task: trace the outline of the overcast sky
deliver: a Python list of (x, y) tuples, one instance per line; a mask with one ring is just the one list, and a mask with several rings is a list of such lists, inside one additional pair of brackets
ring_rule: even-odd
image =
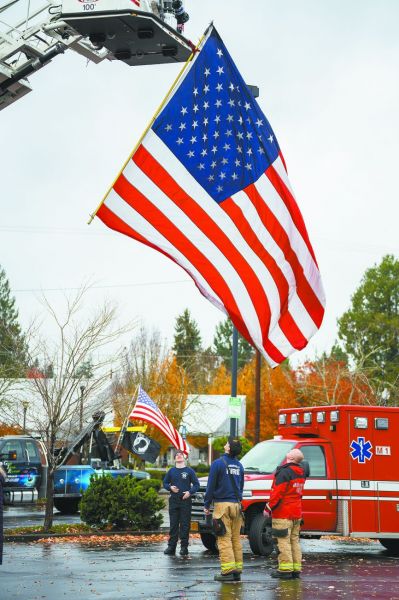
[[(185, 0), (191, 18), (185, 35), (196, 41), (212, 19), (247, 83), (258, 85), (261, 93), (259, 101), (274, 130), (287, 163), (289, 175), (322, 272), (327, 298), (327, 310), (323, 326), (306, 349), (293, 357), (295, 363), (330, 348), (336, 336), (336, 319), (348, 308), (351, 296), (367, 268), (380, 261), (385, 253), (399, 254), (398, 226), (399, 214), (396, 161), (399, 155), (399, 38), (397, 34), (399, 3), (395, 0), (250, 0)], [(105, 296), (118, 302), (121, 320), (142, 319), (172, 341), (175, 317), (188, 306), (198, 323), (205, 343), (211, 343), (216, 325), (224, 316), (202, 296), (183, 270), (155, 251), (106, 228), (97, 218), (89, 228), (85, 223), (118, 172), (177, 73), (180, 66), (130, 67), (115, 61), (95, 65), (69, 50), (30, 79), (34, 91), (1, 112), (0, 264), (5, 268), (18, 304), (23, 326), (42, 310), (38, 300), (42, 288), (52, 304), (61, 306), (63, 295), (59, 290), (76, 288), (89, 278), (98, 286), (89, 295), (90, 305), (99, 305)]]

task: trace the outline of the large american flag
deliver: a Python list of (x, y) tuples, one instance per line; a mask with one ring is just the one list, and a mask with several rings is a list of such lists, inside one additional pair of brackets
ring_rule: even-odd
[(163, 253), (182, 267), (193, 279), (201, 293), (220, 309), (229, 315), (236, 327), (247, 340), (259, 349), (273, 367), (297, 350), (304, 348), (323, 321), (325, 298), (317, 262), (301, 215), (288, 180), (285, 163), (274, 132), (236, 67), (213, 25), (209, 30), (202, 45), (151, 127), (115, 182), (96, 215), (107, 225)]
[(155, 403), (140, 386), (136, 403), (128, 419), (134, 420), (135, 419), (144, 421), (153, 425), (159, 429), (169, 440), (174, 447), (182, 451), (187, 455), (189, 454), (189, 447), (187, 443), (166, 416), (161, 411)]

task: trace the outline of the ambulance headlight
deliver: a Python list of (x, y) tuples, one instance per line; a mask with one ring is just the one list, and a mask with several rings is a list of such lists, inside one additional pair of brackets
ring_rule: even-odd
[(355, 417), (354, 420), (354, 427), (357, 429), (367, 429), (368, 425), (368, 419), (365, 417)]
[(304, 413), (304, 423), (306, 424), (310, 424), (312, 421), (312, 413), (308, 412)]
[(279, 417), (279, 425), (286, 425), (287, 419), (287, 415), (285, 414), (280, 414)]
[(292, 413), (291, 416), (291, 424), (298, 424), (299, 422), (299, 414), (297, 413)]
[(317, 411), (317, 416), (316, 418), (318, 423), (323, 423), (325, 422), (326, 414), (324, 411), (319, 411), (318, 413)]
[(330, 416), (330, 421), (333, 423), (335, 423), (339, 421), (339, 411), (331, 411)]

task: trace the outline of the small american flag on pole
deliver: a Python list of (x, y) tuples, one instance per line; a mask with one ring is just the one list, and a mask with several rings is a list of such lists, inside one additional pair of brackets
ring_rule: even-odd
[(144, 421), (153, 425), (159, 429), (169, 440), (175, 448), (182, 451), (187, 455), (189, 454), (189, 446), (166, 416), (161, 411), (155, 403), (140, 386), (136, 403), (128, 419), (134, 420), (135, 419)]
[(177, 263), (191, 276), (201, 293), (218, 308), (228, 314), (242, 336), (260, 350), (270, 365), (276, 366), (297, 350), (303, 349), (322, 324), (325, 298), (319, 270), (303, 219), (290, 186), (283, 156), (273, 130), (243, 79), (216, 30), (212, 26), (195, 56), (149, 129), (127, 162), (97, 212), (97, 216), (109, 227), (157, 250)]

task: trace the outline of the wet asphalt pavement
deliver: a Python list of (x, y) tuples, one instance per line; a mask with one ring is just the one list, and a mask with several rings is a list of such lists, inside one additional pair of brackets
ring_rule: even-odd
[[(4, 511), (3, 515), (4, 521), (4, 529), (10, 529), (18, 527), (22, 527), (42, 525), (44, 521), (44, 508), (33, 504), (19, 504), (4, 506)], [(54, 524), (70, 524), (81, 523), (80, 514), (66, 515), (54, 510)], [(163, 518), (163, 522), (162, 526), (169, 527), (169, 518), (168, 511), (166, 508), (161, 511)]]
[[(16, 505), (14, 506), (5, 506), (3, 515), (4, 521), (4, 529), (9, 529), (19, 527), (42, 525), (44, 520), (44, 509), (33, 505)], [(81, 522), (79, 514), (71, 515), (64, 515), (56, 511), (54, 514), (54, 524), (63, 524), (65, 523), (72, 524)], [(0, 596), (0, 600), (2, 600), (1, 595)]]
[(82, 600), (97, 598), (104, 600), (128, 599), (163, 600), (201, 600), (205, 599), (230, 600), (326, 600), (346, 598), (350, 600), (399, 600), (399, 558), (388, 556), (378, 542), (358, 543), (317, 540), (303, 540), (302, 545), (304, 552), (304, 571), (302, 580), (276, 581), (269, 576), (275, 565), (275, 558), (254, 557), (249, 551), (248, 542), (244, 541), (244, 573), (242, 583), (222, 584), (213, 581), (213, 575), (218, 572), (218, 559), (204, 550), (200, 540), (194, 539), (191, 545), (189, 558), (163, 556), (165, 543), (150, 541), (134, 545), (123, 544), (110, 547), (87, 547), (80, 544), (5, 544), (4, 564), (0, 569), (0, 600), (59, 600), (63, 598)]

